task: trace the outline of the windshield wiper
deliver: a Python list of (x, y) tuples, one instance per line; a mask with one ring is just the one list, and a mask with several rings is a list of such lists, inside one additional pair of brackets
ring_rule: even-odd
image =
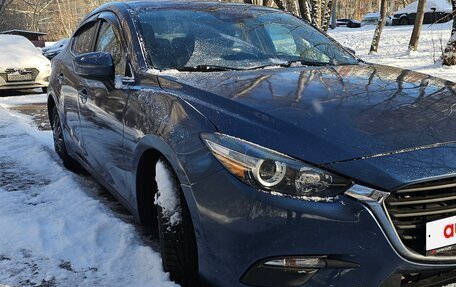
[(240, 69), (229, 67), (220, 66), (214, 65), (199, 65), (195, 66), (186, 66), (176, 69), (179, 71), (185, 71), (192, 72), (190, 71), (201, 72), (206, 72), (225, 71), (229, 71), (240, 70)]
[(270, 67), (290, 67), (293, 63), (298, 63), (304, 66), (324, 66), (333, 65), (332, 63), (328, 62), (309, 61), (309, 60), (300, 59), (298, 60), (294, 60), (286, 61), (278, 63), (273, 63), (255, 67), (247, 69), (249, 70), (253, 70), (262, 69)]
[(328, 62), (324, 62), (314, 61), (302, 59), (297, 59), (299, 60), (292, 60), (282, 64), (281, 65), (285, 67), (290, 67), (292, 64), (297, 63), (307, 66), (325, 66), (332, 65), (332, 63)]

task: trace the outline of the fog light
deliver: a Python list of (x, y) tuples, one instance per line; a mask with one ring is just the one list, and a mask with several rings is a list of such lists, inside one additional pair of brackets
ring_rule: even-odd
[(272, 258), (268, 258), (257, 262), (250, 267), (241, 278), (241, 282), (246, 285), (266, 287), (274, 287), (278, 286), (285, 287), (296, 287), (301, 286), (311, 279), (316, 274), (322, 269), (328, 268), (333, 269), (352, 269), (359, 268), (358, 264), (330, 258), (324, 255), (315, 257), (297, 256), (288, 256)]
[(265, 263), (263, 264), (266, 266), (276, 267), (297, 268), (322, 268), (326, 267), (326, 262), (321, 258), (286, 258), (284, 259), (272, 260)]

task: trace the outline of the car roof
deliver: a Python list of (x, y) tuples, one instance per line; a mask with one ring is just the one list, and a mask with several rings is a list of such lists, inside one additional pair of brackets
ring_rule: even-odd
[(211, 8), (218, 8), (235, 12), (240, 12), (248, 10), (261, 11), (259, 10), (277, 12), (281, 11), (279, 9), (249, 4), (240, 3), (220, 2), (200, 0), (161, 0), (147, 1), (141, 0), (139, 1), (115, 2), (110, 2), (100, 6), (88, 14), (86, 16), (82, 22), (81, 25), (88, 19), (101, 12), (106, 11), (111, 11), (125, 15), (128, 14), (128, 10), (164, 9), (177, 9), (194, 10), (196, 11)]
[(33, 49), (36, 49), (32, 42), (25, 37), (24, 36), (16, 35), (4, 34), (0, 34), (0, 45), (4, 45), (12, 43), (17, 44), (15, 45), (20, 45), (29, 47), (33, 47)]
[(197, 9), (201, 8), (205, 8), (215, 6), (235, 8), (244, 8), (248, 6), (255, 8), (272, 9), (265, 7), (240, 3), (220, 2), (213, 1), (191, 0), (162, 0), (146, 1), (137, 1), (123, 2), (131, 8), (135, 9), (140, 8), (185, 8), (189, 9), (193, 8)]
[(183, 9), (190, 10), (192, 9), (197, 10), (217, 7), (217, 8), (245, 10), (247, 8), (257, 10), (263, 10), (278, 11), (278, 9), (267, 7), (255, 5), (240, 3), (218, 2), (213, 1), (195, 0), (161, 0), (147, 1), (141, 0), (139, 1), (117, 2), (112, 2), (105, 4), (101, 6), (90, 14), (96, 13), (102, 10), (111, 9), (117, 10), (133, 9), (131, 10), (152, 9)]

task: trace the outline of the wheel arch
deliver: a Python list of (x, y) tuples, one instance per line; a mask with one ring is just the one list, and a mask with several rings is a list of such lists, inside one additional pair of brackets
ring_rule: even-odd
[[(164, 158), (170, 165), (178, 179), (181, 185), (188, 185), (189, 181), (187, 176), (178, 158), (169, 145), (160, 138), (153, 135), (147, 135), (139, 143), (135, 153), (133, 165), (134, 171), (134, 184), (135, 202), (137, 209), (137, 218), (140, 223), (148, 226), (156, 224), (156, 208), (154, 204), (155, 195), (157, 188), (155, 180), (155, 168), (156, 164), (160, 158)], [(192, 205), (189, 201), (194, 197), (184, 192), (184, 197), (188, 206)]]
[(404, 14), (399, 17), (399, 22), (400, 24), (404, 23), (401, 21), (406, 20), (408, 25), (409, 23), (410, 25), (410, 19), (407, 14)]

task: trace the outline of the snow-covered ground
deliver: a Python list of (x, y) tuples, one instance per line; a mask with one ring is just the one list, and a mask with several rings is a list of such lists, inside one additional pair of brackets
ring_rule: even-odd
[(17, 105), (46, 103), (46, 95), (32, 95), (30, 96), (0, 98), (0, 201), (2, 205), (0, 211), (0, 286), (39, 286), (43, 287), (62, 286), (155, 286), (176, 286), (163, 271), (159, 254), (144, 242), (133, 224), (124, 221), (102, 202), (94, 189), (98, 188), (86, 178), (72, 174), (63, 168), (53, 151), (52, 135), (50, 131), (39, 131), (29, 117), (10, 110)]
[(355, 50), (360, 57), (366, 61), (376, 63), (410, 69), (429, 74), (456, 82), (456, 67), (442, 67), (440, 57), (450, 36), (452, 22), (447, 23), (431, 25), (423, 25), (423, 30), (421, 34), (417, 52), (410, 54), (408, 52), (408, 46), (413, 26), (388, 26), (384, 28), (380, 42), (378, 53), (374, 55), (369, 55), (369, 50), (374, 32), (375, 26), (369, 25), (358, 29), (354, 28), (337, 28), (328, 34), (345, 46)]

